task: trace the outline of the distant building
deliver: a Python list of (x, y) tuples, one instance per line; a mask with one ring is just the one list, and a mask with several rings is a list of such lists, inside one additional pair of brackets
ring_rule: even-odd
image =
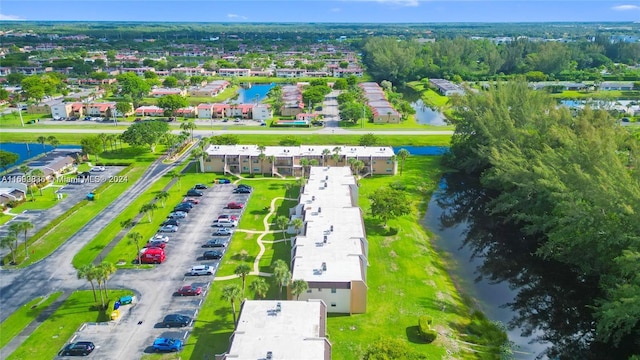
[(186, 90), (181, 89), (177, 88), (156, 88), (151, 91), (151, 96), (156, 97), (160, 97), (168, 95), (177, 95), (184, 96), (187, 94)]
[(614, 90), (625, 91), (629, 91), (633, 90), (634, 86), (633, 82), (602, 82), (599, 87), (600, 90)]
[(438, 92), (442, 95), (446, 96), (457, 95), (464, 95), (465, 92), (463, 88), (456, 84), (444, 79), (429, 79), (429, 83), (436, 88)]
[(302, 301), (244, 300), (242, 305), (236, 327), (231, 337), (229, 349), (226, 353), (215, 357), (221, 360), (254, 360), (258, 359), (269, 360), (285, 359), (292, 360), (331, 360), (332, 345), (327, 338), (326, 329), (327, 308), (324, 302), (317, 300)]
[(363, 96), (367, 99), (367, 103), (373, 114), (373, 123), (399, 123), (402, 117), (400, 113), (392, 107), (392, 105), (387, 100), (383, 90), (376, 82), (365, 82), (358, 85), (363, 89)]

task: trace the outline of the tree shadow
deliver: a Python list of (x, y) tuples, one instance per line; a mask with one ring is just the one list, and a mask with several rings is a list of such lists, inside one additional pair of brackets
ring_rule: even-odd
[(415, 344), (428, 344), (420, 334), (419, 330), (419, 326), (415, 325), (416, 326), (410, 326), (405, 329), (406, 334), (407, 338), (408, 341)]

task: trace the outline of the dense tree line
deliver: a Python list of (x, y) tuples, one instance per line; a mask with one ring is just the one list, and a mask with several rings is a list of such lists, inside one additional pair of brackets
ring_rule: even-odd
[[(432, 43), (423, 44), (413, 41), (389, 37), (374, 37), (366, 40), (363, 44), (363, 61), (375, 80), (391, 80), (394, 84), (425, 78), (439, 78), (473, 80), (495, 79), (504, 76), (534, 72), (539, 72), (547, 76), (543, 79), (574, 80), (603, 80), (601, 72), (604, 67), (615, 69), (614, 63), (634, 64), (640, 61), (640, 43), (611, 43), (606, 37), (598, 37), (593, 41), (579, 41), (566, 43), (534, 41), (523, 38), (504, 44), (495, 44), (486, 39), (472, 39), (460, 37), (440, 39)], [(637, 77), (626, 79), (622, 73), (620, 80), (632, 80)]]
[[(551, 309), (547, 311), (562, 311), (591, 312), (591, 321), (587, 328), (581, 328), (580, 341), (584, 343), (600, 343), (627, 356), (640, 353), (640, 346), (636, 340), (640, 334), (640, 229), (640, 142), (605, 112), (586, 109), (573, 117), (566, 108), (558, 108), (548, 95), (530, 90), (524, 81), (495, 86), (485, 92), (454, 99), (456, 131), (452, 139), (451, 151), (445, 161), (451, 167), (481, 182), (483, 196), (488, 200), (485, 212), (489, 217), (487, 221), (517, 229), (509, 240), (517, 248), (540, 259), (557, 263), (564, 267), (564, 272), (576, 278), (579, 286), (591, 288), (591, 297), (581, 298), (582, 306), (571, 309)], [(570, 297), (571, 289), (564, 289), (564, 295)], [(578, 341), (564, 337), (563, 342)]]

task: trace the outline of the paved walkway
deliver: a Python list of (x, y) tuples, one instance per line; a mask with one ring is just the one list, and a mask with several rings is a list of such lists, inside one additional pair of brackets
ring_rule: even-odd
[(72, 291), (65, 291), (53, 302), (44, 310), (25, 328), (0, 350), (0, 358), (4, 359), (9, 355), (13, 353), (17, 348), (21, 346), (24, 341), (46, 320), (65, 302), (72, 293)]
[[(277, 200), (297, 200), (292, 198), (278, 197), (271, 199), (269, 214), (266, 214), (263, 220), (264, 229), (263, 231), (238, 229), (237, 232), (241, 232), (255, 234), (259, 234), (259, 235), (256, 241), (260, 249), (259, 253), (256, 257), (253, 264), (253, 271), (248, 274), (251, 275), (256, 275), (268, 277), (272, 275), (271, 273), (261, 272), (259, 270), (259, 263), (266, 250), (264, 243), (274, 243), (291, 240), (291, 238), (287, 239), (272, 241), (264, 241), (262, 240), (266, 235), (285, 231), (287, 230), (276, 231), (270, 230), (269, 218), (276, 213), (275, 205)], [(214, 281), (223, 281), (238, 278), (239, 276), (234, 274), (215, 278)]]

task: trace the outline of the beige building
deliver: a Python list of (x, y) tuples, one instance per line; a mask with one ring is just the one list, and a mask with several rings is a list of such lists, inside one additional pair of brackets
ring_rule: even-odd
[(326, 336), (326, 306), (322, 301), (314, 300), (305, 301), (245, 300), (242, 305), (237, 325), (231, 337), (230, 346), (228, 353), (215, 356), (220, 360), (254, 360), (258, 359), (269, 360), (330, 360), (332, 346)]
[(358, 187), (354, 176), (348, 167), (311, 167), (308, 179), (301, 192), (298, 205), (291, 210), (291, 218), (301, 218), (304, 222), (304, 227), (294, 241), (291, 252), (292, 266), (292, 280), (302, 279), (308, 283), (308, 291), (300, 295), (300, 300), (320, 299), (327, 304), (327, 311), (331, 313), (366, 313), (367, 285), (366, 281), (368, 261), (368, 247), (362, 213), (358, 203)]
[(359, 174), (363, 176), (372, 175), (396, 175), (397, 165), (393, 149), (389, 147), (346, 146), (328, 145), (266, 146), (263, 152), (264, 156), (260, 156), (261, 152), (257, 145), (210, 145), (206, 150), (207, 155), (201, 161), (201, 167), (206, 172), (241, 174), (261, 174), (273, 176), (301, 176), (308, 172), (309, 165), (303, 167), (304, 159), (322, 166), (349, 166), (349, 159), (361, 160), (364, 165)]

